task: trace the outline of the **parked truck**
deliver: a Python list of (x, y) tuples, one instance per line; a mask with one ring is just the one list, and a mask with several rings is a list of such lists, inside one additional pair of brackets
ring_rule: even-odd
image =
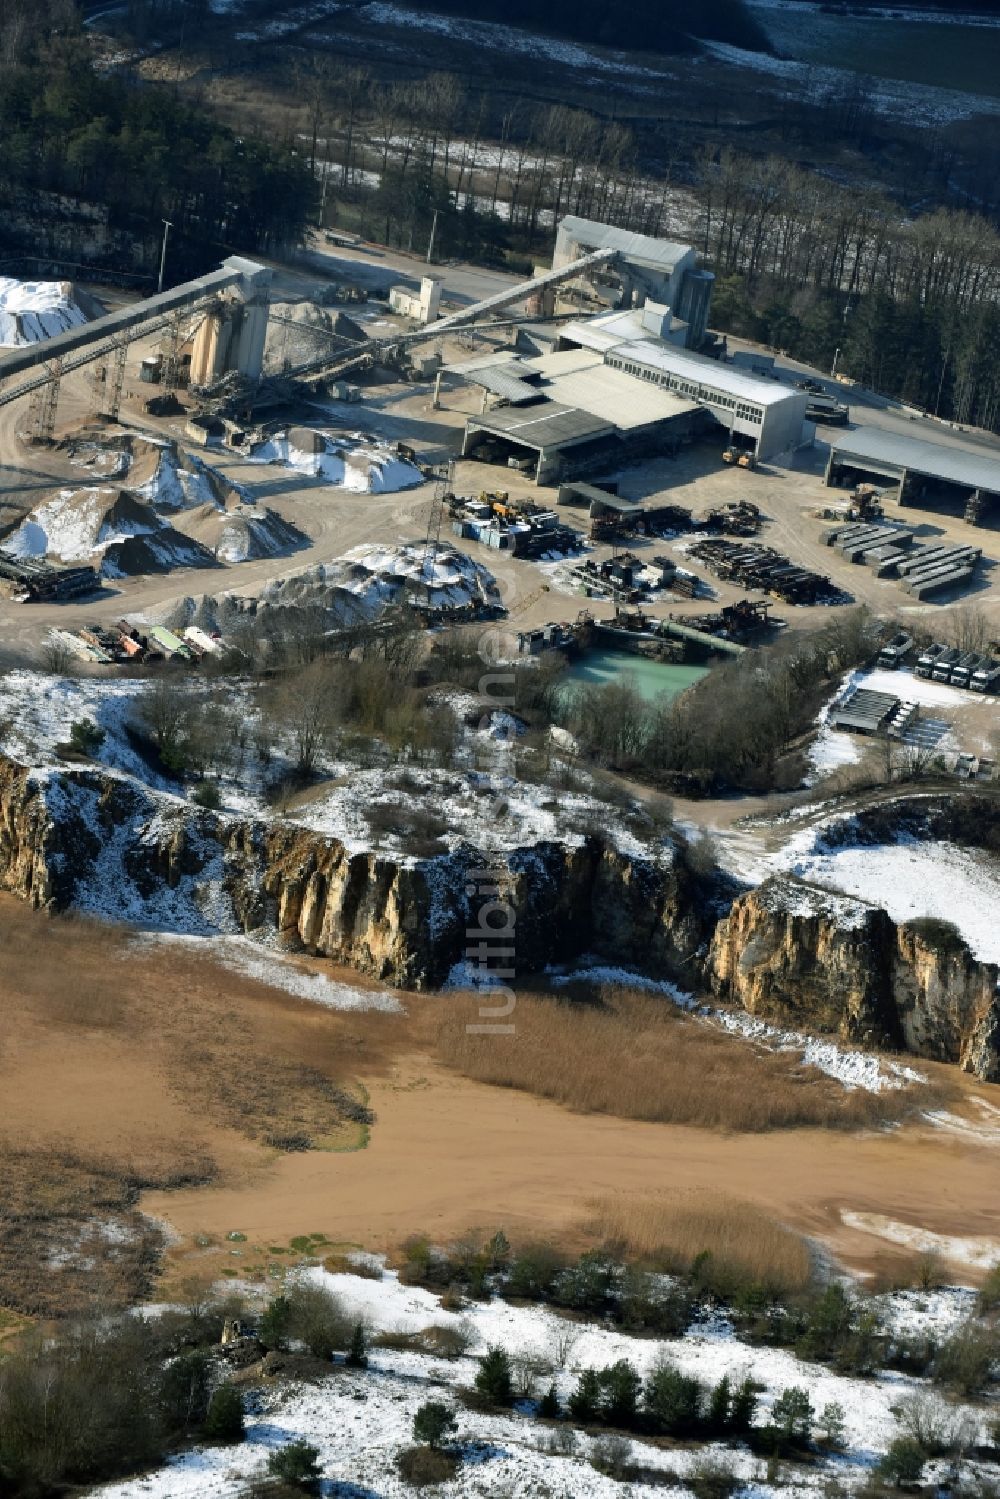
[(933, 680), (941, 682), (949, 682), (953, 671), (961, 658), (961, 654), (957, 648), (946, 648), (938, 657), (932, 668), (931, 675)]
[(930, 678), (935, 665), (946, 649), (944, 643), (934, 643), (927, 647), (919, 656), (915, 670), (917, 676), (924, 678)]
[(881, 648), (877, 660), (878, 666), (895, 669), (902, 664), (913, 643), (911, 637), (901, 631), (896, 635)]

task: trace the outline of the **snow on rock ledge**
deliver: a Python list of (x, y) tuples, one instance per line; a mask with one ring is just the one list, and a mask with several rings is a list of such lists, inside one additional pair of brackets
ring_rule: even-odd
[[(485, 867), (516, 932), (516, 965), (526, 972), (594, 950), (618, 962), (639, 950), (666, 971), (689, 961), (708, 935), (694, 887), (681, 860), (647, 860), (590, 836), (574, 846), (549, 841), (488, 855), (466, 844), (427, 860), (350, 849), (339, 839), (293, 824), (218, 816), (100, 767), (30, 769), (0, 756), (0, 885), (39, 906), (74, 907), (141, 927), (197, 934), (261, 934), (405, 987), (440, 985), (453, 966), (469, 955), (470, 936), (488, 896), (475, 894)], [(495, 935), (496, 961), (507, 967)]]

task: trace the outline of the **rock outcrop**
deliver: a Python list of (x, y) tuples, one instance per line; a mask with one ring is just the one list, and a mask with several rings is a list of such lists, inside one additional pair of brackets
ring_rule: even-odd
[(710, 934), (712, 923), (684, 861), (669, 849), (647, 859), (625, 854), (598, 836), (578, 844), (542, 843), (489, 857), (470, 847), (415, 862), (372, 851), (353, 852), (336, 839), (290, 823), (239, 820), (200, 810), (100, 768), (69, 766), (37, 772), (0, 759), (0, 885), (39, 906), (79, 906), (111, 919), (196, 932), (278, 933), (289, 944), (402, 986), (423, 987), (441, 983), (453, 965), (464, 959), (525, 972), (593, 952), (617, 962), (634, 962), (637, 954), (670, 974), (683, 975)]
[(862, 1044), (902, 1047), (918, 1055), (954, 1063), (987, 1080), (1000, 1082), (1000, 1002), (997, 966), (979, 962), (948, 923), (929, 921), (898, 925), (878, 906), (823, 890), (792, 877), (775, 877), (736, 898), (720, 920), (679, 849), (667, 844), (647, 857), (626, 853), (596, 834), (578, 843), (544, 842), (488, 856), (468, 845), (429, 859), (406, 859), (371, 850), (354, 851), (338, 840), (292, 823), (224, 817), (152, 790), (133, 779), (89, 764), (32, 770), (0, 756), (0, 887), (45, 908), (79, 907), (109, 919), (196, 933), (278, 934), (284, 943), (409, 988), (436, 987), (461, 960), (525, 973), (589, 953), (672, 977), (693, 990), (703, 986), (752, 1013), (808, 1029), (825, 1030)]
[(949, 924), (929, 921), (898, 925), (878, 906), (822, 890), (791, 877), (775, 877), (737, 898), (728, 916), (716, 926), (706, 966), (708, 980), (715, 994), (754, 1013), (803, 1026), (828, 1030), (861, 1044), (901, 1046), (914, 1054), (956, 1064), (986, 1080), (1000, 1081), (1000, 968), (977, 960)]
[(775, 877), (736, 899), (728, 917), (718, 923), (711, 945), (707, 969), (714, 992), (755, 1014), (836, 1032), (848, 1039), (867, 1044), (894, 1044), (900, 1039), (885, 984), (885, 956), (891, 948), (894, 929), (888, 914), (874, 906), (813, 888), (798, 880)]

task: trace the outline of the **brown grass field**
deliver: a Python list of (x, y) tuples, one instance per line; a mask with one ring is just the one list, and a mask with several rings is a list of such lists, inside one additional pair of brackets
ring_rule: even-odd
[[(615, 1239), (637, 1254), (688, 1255), (709, 1231), (729, 1255), (740, 1251), (729, 1228), (743, 1220), (794, 1281), (798, 1233), (823, 1241), (851, 1265), (865, 1270), (912, 1257), (840, 1219), (846, 1206), (941, 1233), (1000, 1237), (1000, 1175), (995, 1142), (946, 1133), (912, 1117), (890, 1131), (868, 1127), (883, 1117), (821, 1077), (798, 1078), (793, 1060), (766, 1056), (646, 998), (616, 994), (580, 1010), (540, 993), (520, 996), (514, 1037), (489, 1039), (497, 1054), (465, 1053), (464, 1025), (475, 1001), (452, 995), (409, 995), (404, 1014), (332, 1011), (234, 974), (182, 943), (148, 944), (80, 920), (52, 919), (0, 895), (0, 1142), (6, 1213), (0, 1215), (0, 1335), (8, 1335), (12, 1314), (57, 1315), (94, 1300), (113, 1306), (153, 1291), (158, 1300), (224, 1274), (271, 1285), (302, 1253), (294, 1241), (322, 1234), (324, 1255), (354, 1245), (391, 1252), (414, 1232), (454, 1238), (474, 1224), (575, 1246)], [(958, 1113), (996, 1092), (929, 1064), (935, 1102), (943, 1085)], [(367, 1093), (375, 1115), (369, 1137), (344, 1115), (348, 1102)], [(360, 988), (361, 977), (306, 962)], [(319, 1149), (278, 1149), (304, 1135)], [(177, 1237), (162, 1248), (159, 1224)]]
[(814, 1260), (804, 1239), (747, 1201), (708, 1192), (696, 1192), (679, 1198), (647, 1197), (612, 1194), (595, 1203), (586, 1227), (597, 1242), (617, 1246), (625, 1256), (673, 1271), (687, 1270), (705, 1251), (736, 1280), (780, 1287), (784, 1294), (805, 1290), (813, 1276)]
[[(582, 1112), (740, 1132), (798, 1128), (857, 1129), (876, 1127), (931, 1104), (928, 1087), (871, 1094), (860, 1090), (848, 1093), (837, 1082), (816, 1071), (803, 1069), (795, 1056), (770, 1052), (690, 1018), (671, 1004), (648, 995), (605, 986), (596, 1001), (588, 1003), (545, 994), (519, 994), (517, 1004), (517, 1045), (504, 1045), (493, 1036), (471, 1033), (468, 1028), (479, 1001), (475, 995), (458, 995), (441, 1015), (436, 1040), (439, 1060), (478, 1082), (527, 1091)], [(935, 1104), (940, 1107), (949, 1088), (940, 1079), (934, 1084)]]

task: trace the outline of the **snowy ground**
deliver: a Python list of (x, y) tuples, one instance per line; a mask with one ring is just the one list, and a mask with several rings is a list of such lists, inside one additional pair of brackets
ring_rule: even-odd
[(896, 922), (933, 917), (953, 923), (981, 962), (1000, 962), (1000, 861), (983, 851), (899, 833), (893, 841), (879, 844), (851, 837), (852, 815), (834, 813), (816, 822), (814, 809), (805, 806), (779, 820), (759, 819), (727, 830), (715, 838), (715, 849), (722, 867), (747, 885), (757, 886), (773, 874), (792, 874), (809, 882), (884, 908)]
[[(255, 941), (240, 936), (215, 936), (210, 951), (213, 961), (252, 980), (329, 1009), (344, 1011), (380, 1011), (388, 1013), (403, 1013), (403, 1006), (395, 993), (371, 984), (364, 986), (344, 983), (309, 968), (301, 961), (277, 948), (270, 950)], [(184, 945), (197, 952), (204, 952), (204, 940), (171, 933), (141, 934), (135, 941), (138, 946), (145, 947), (154, 942), (169, 946)]]
[(955, 714), (975, 703), (989, 712), (989, 704), (978, 698), (945, 684), (918, 677), (914, 673), (877, 668), (847, 672), (833, 697), (823, 708), (817, 718), (817, 733), (808, 753), (809, 771), (805, 783), (811, 785), (844, 767), (859, 763), (871, 743), (860, 736), (831, 728), (829, 721), (833, 709), (855, 690), (862, 689), (891, 694), (904, 702), (916, 704), (920, 711), (916, 723), (903, 736), (901, 753), (905, 753), (905, 745), (943, 755), (955, 753), (960, 747), (951, 727)]
[[(195, 1449), (154, 1474), (98, 1490), (107, 1499), (237, 1499), (242, 1482), (262, 1469), (270, 1452), (299, 1437), (319, 1448), (326, 1494), (349, 1499), (400, 1499), (409, 1492), (395, 1469), (396, 1453), (412, 1442), (412, 1417), (426, 1399), (448, 1400), (474, 1380), (477, 1358), (491, 1345), (541, 1363), (541, 1388), (552, 1381), (564, 1402), (582, 1370), (627, 1359), (645, 1376), (662, 1360), (712, 1386), (726, 1373), (735, 1382), (751, 1372), (760, 1389), (759, 1423), (783, 1389), (795, 1384), (806, 1391), (817, 1415), (831, 1403), (843, 1408), (844, 1450), (821, 1453), (810, 1466), (784, 1465), (780, 1494), (818, 1495), (831, 1479), (852, 1489), (865, 1483), (877, 1458), (901, 1431), (897, 1411), (906, 1398), (929, 1390), (926, 1382), (888, 1371), (866, 1380), (837, 1375), (825, 1366), (804, 1362), (783, 1349), (752, 1347), (738, 1339), (726, 1317), (716, 1314), (695, 1323), (683, 1337), (667, 1340), (632, 1337), (600, 1323), (569, 1320), (544, 1307), (474, 1302), (460, 1312), (443, 1311), (432, 1292), (402, 1285), (391, 1272), (376, 1280), (352, 1274), (332, 1275), (316, 1267), (302, 1276), (335, 1292), (349, 1314), (374, 1332), (417, 1332), (432, 1326), (461, 1331), (467, 1340), (468, 1353), (452, 1360), (416, 1352), (373, 1349), (368, 1371), (335, 1370), (324, 1382), (268, 1389), (248, 1424), (247, 1442), (238, 1448)], [(574, 1431), (569, 1457), (542, 1451), (550, 1430), (538, 1421), (530, 1401), (521, 1402), (510, 1415), (479, 1414), (456, 1405), (465, 1460), (457, 1478), (436, 1491), (460, 1499), (517, 1499), (546, 1494), (552, 1499), (608, 1499), (628, 1493), (636, 1499), (689, 1492), (684, 1479), (709, 1454), (730, 1465), (756, 1499), (773, 1499), (780, 1489), (767, 1478), (766, 1464), (740, 1445), (658, 1446), (632, 1440), (631, 1461), (661, 1475), (659, 1482), (623, 1486), (597, 1473), (588, 1462), (594, 1439)], [(877, 1308), (887, 1326), (898, 1331), (948, 1333), (972, 1310), (968, 1292), (945, 1290), (920, 1296), (910, 1291), (878, 1299)], [(974, 1440), (981, 1439), (988, 1409), (950, 1406), (949, 1415), (966, 1418)], [(994, 1477), (995, 1465), (975, 1464), (984, 1477)]]

